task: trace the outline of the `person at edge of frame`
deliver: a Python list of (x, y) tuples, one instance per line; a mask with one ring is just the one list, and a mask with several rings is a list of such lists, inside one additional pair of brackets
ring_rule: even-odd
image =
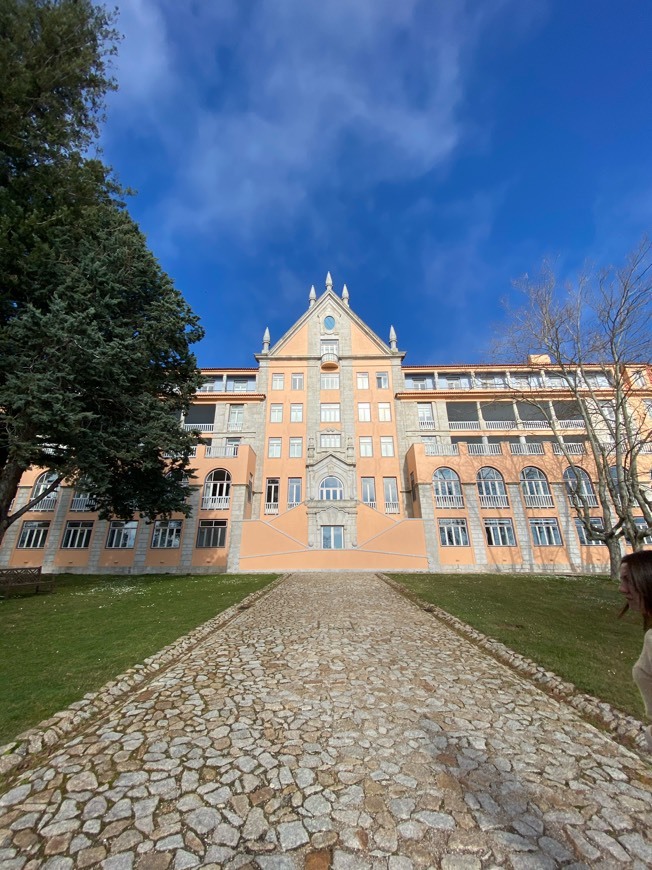
[[(645, 635), (642, 651), (632, 670), (633, 678), (639, 689), (643, 700), (647, 716), (652, 718), (652, 551), (647, 550), (630, 553), (624, 556), (621, 563), (619, 592), (625, 596), (626, 603), (620, 615), (631, 609), (642, 614)], [(652, 724), (643, 729), (648, 750), (652, 752)]]

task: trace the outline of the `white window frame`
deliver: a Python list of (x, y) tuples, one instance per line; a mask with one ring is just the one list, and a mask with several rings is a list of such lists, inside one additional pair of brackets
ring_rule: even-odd
[(301, 503), (302, 499), (302, 477), (290, 477), (288, 480), (288, 508), (294, 507)]
[(379, 402), (378, 405), (378, 422), (391, 422), (392, 418), (391, 413), (391, 403), (387, 402)]
[[(582, 521), (579, 517), (575, 517), (575, 525), (580, 545), (585, 546), (600, 546), (604, 544), (604, 542), (599, 540), (590, 539), (587, 534), (587, 531)], [(604, 531), (604, 524), (601, 517), (590, 518), (590, 523), (596, 530), (601, 532)]]
[(43, 549), (45, 546), (50, 526), (50, 521), (31, 520), (27, 520), (23, 522), (17, 546), (18, 549)]
[(272, 373), (272, 380), (271, 389), (276, 391), (277, 390), (284, 390), (284, 373)]
[(270, 423), (283, 423), (283, 404), (270, 404)]
[(368, 372), (358, 372), (356, 376), (356, 382), (358, 390), (369, 390), (369, 376)]
[(493, 547), (513, 547), (517, 546), (512, 519), (503, 518), (484, 518), (484, 524), (485, 536), (488, 546)]
[(138, 521), (133, 520), (131, 521), (110, 521), (105, 547), (107, 549), (134, 549), (138, 526)]
[(373, 440), (371, 436), (359, 436), (359, 457), (373, 457)]
[(320, 433), (320, 449), (341, 449), (341, 433)]
[(303, 423), (303, 404), (290, 404), (290, 422), (295, 423)]
[(178, 549), (180, 546), (183, 522), (180, 520), (156, 520), (154, 526), (150, 547), (152, 549)]
[(198, 526), (196, 544), (197, 549), (222, 549), (226, 547), (227, 525), (227, 520), (200, 520)]
[(93, 528), (93, 521), (73, 520), (75, 521), (67, 521), (65, 526), (64, 533), (61, 544), (61, 549), (89, 549)]
[(368, 402), (358, 402), (358, 422), (371, 422), (371, 404)]
[(322, 390), (340, 390), (340, 377), (339, 373), (322, 373), (320, 377), (320, 385)]
[(282, 438), (278, 437), (268, 437), (268, 458), (281, 458), (282, 454)]
[(341, 412), (339, 403), (321, 403), (320, 408), (320, 419), (322, 423), (333, 423), (340, 422)]
[(441, 547), (466, 547), (470, 546), (468, 527), (466, 519), (460, 518), (451, 519), (447, 518), (441, 518), (438, 520), (439, 536), (439, 542)]
[(376, 488), (375, 477), (363, 476), (361, 479), (361, 502), (370, 506), (376, 507)]
[(534, 546), (543, 547), (559, 547), (563, 546), (563, 541), (559, 524), (557, 518), (530, 518), (529, 523)]
[(303, 437), (289, 437), (289, 458), (302, 458), (303, 454)]
[(394, 440), (393, 436), (380, 436), (380, 448), (382, 457), (395, 457), (394, 444)]
[(376, 385), (377, 389), (389, 389), (389, 373), (386, 371), (376, 372)]
[(417, 402), (418, 418), (419, 422), (434, 422), (433, 408), (432, 403)]
[(304, 390), (304, 375), (302, 371), (298, 373), (291, 373), (291, 390)]
[[(344, 549), (344, 526), (331, 525), (327, 526), (321, 526), (321, 549)], [(339, 545), (333, 546), (334, 543)], [(328, 529), (328, 537), (326, 532)], [(327, 543), (327, 537), (329, 538)], [(340, 540), (335, 540), (336, 538)]]

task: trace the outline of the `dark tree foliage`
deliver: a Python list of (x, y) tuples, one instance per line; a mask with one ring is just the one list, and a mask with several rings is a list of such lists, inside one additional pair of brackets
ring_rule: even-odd
[(106, 59), (114, 50), (116, 36), (106, 11), (87, 0), (4, 0), (0, 5), (0, 284), (0, 534), (26, 510), (8, 513), (21, 476), (31, 465), (44, 468), (91, 493), (103, 516), (129, 517), (136, 511), (151, 517), (187, 510), (183, 481), (193, 438), (179, 428), (178, 418), (199, 385), (196, 362), (189, 346), (203, 335), (196, 318), (148, 248), (146, 241), (121, 202), (122, 192), (106, 167), (87, 153), (97, 134), (105, 93), (114, 86), (106, 71)]

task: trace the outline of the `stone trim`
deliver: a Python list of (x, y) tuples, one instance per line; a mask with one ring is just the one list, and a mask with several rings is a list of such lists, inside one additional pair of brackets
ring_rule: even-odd
[(422, 610), (433, 615), (458, 634), (536, 685), (541, 690), (572, 707), (591, 723), (619, 738), (621, 743), (635, 749), (645, 755), (649, 754), (643, 732), (645, 724), (639, 720), (614, 708), (606, 702), (582, 692), (573, 684), (564, 680), (556, 674), (511, 649), (499, 641), (486, 635), (439, 607), (424, 601), (401, 584), (382, 573), (377, 573), (379, 578)]
[(57, 744), (90, 724), (117, 702), (122, 701), (128, 693), (137, 688), (142, 688), (147, 682), (174, 665), (182, 657), (213, 632), (223, 628), (243, 611), (254, 605), (258, 600), (280, 584), (289, 574), (283, 574), (263, 588), (252, 593), (240, 602), (228, 608), (146, 659), (105, 684), (95, 692), (90, 692), (63, 710), (18, 735), (15, 741), (0, 747), (0, 779), (16, 771), (30, 757), (45, 751), (51, 754)]

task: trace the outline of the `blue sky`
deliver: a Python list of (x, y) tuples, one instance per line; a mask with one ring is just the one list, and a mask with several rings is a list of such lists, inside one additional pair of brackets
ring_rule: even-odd
[(346, 282), (354, 310), (385, 340), (393, 323), (408, 364), (488, 361), (493, 334), (501, 329), (503, 297), (518, 297), (511, 282), (551, 257), (561, 277), (571, 279), (586, 265), (619, 262), (652, 224), (651, 4), (633, 0), (549, 0), (264, 0), (117, 0), (124, 39), (114, 68), (121, 89), (111, 97), (101, 146), (122, 182), (139, 191), (129, 206), (158, 258), (201, 318), (207, 337), (196, 348), (200, 366), (252, 366), (267, 325), (274, 341), (305, 311), (311, 283), (321, 294), (328, 269), (338, 293)]

